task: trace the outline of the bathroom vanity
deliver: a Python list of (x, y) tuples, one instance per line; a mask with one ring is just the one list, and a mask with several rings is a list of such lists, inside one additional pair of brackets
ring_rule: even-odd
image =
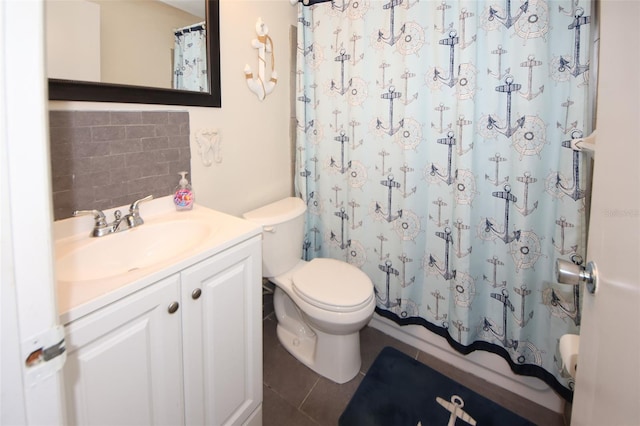
[[(99, 238), (89, 238), (92, 222), (79, 218), (56, 222), (56, 257), (58, 280), (58, 302), (65, 331), (67, 358), (64, 369), (67, 424), (214, 425), (241, 424), (260, 425), (262, 396), (261, 249), (261, 228), (244, 220), (197, 206), (190, 212), (175, 212), (170, 197), (143, 205), (140, 211), (146, 223), (138, 228)], [(113, 261), (111, 267), (101, 272), (85, 268), (86, 254), (95, 255), (92, 251), (111, 250), (120, 245), (126, 256), (109, 260), (113, 252), (105, 252), (101, 263)], [(131, 260), (126, 247), (135, 247), (141, 260)], [(168, 241), (176, 241), (178, 249), (163, 247)]]

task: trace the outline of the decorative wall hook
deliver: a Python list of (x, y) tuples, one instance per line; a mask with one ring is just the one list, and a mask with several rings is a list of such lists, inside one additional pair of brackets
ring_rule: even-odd
[[(275, 60), (273, 40), (268, 35), (268, 27), (262, 20), (262, 18), (258, 18), (256, 25), (257, 38), (252, 40), (252, 47), (258, 50), (258, 76), (255, 78), (248, 63), (245, 67), (244, 71), (249, 88), (257, 95), (260, 100), (264, 100), (265, 97), (272, 92), (277, 82), (277, 73), (275, 70)], [(266, 67), (266, 53), (271, 53), (271, 76), (267, 82), (266, 78), (265, 69)]]
[(198, 145), (198, 151), (201, 157), (202, 162), (204, 166), (208, 167), (212, 165), (214, 161), (221, 164), (222, 160), (220, 142), (220, 137), (216, 129), (201, 129), (195, 132), (195, 138)]

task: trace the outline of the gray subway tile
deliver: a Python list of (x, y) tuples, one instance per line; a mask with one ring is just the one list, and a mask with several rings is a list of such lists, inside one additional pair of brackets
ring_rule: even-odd
[(131, 126), (114, 126), (109, 125), (105, 126), (91, 126), (91, 137), (92, 141), (105, 141), (118, 140), (125, 139), (125, 129)]

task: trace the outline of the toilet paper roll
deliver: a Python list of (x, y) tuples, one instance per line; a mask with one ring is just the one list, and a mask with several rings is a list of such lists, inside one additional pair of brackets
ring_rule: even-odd
[(575, 378), (577, 367), (577, 361), (579, 350), (579, 335), (567, 334), (562, 336), (561, 337), (559, 343), (559, 350), (563, 367), (571, 376)]

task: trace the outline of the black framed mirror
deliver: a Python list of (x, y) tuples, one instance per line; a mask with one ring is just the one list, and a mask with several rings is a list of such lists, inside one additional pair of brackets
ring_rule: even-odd
[(70, 80), (56, 79), (49, 79), (49, 100), (86, 101), (155, 104), (215, 107), (221, 107), (220, 65), (219, 0), (206, 0), (207, 67), (209, 71), (208, 76), (209, 92), (200, 92), (127, 85)]

